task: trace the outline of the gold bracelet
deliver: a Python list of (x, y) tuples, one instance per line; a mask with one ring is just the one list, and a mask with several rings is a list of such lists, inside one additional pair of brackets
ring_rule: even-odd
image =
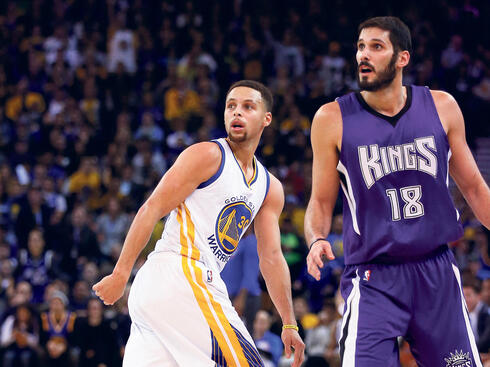
[(282, 330), (289, 329), (293, 329), (297, 331), (299, 331), (299, 327), (296, 325), (288, 324), (286, 324), (282, 326)]

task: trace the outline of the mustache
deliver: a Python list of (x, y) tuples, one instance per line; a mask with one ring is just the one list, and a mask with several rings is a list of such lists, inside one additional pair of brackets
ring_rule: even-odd
[(371, 68), (373, 70), (375, 70), (374, 66), (369, 63), (366, 61), (362, 61), (358, 64), (358, 68), (362, 66), (367, 66)]

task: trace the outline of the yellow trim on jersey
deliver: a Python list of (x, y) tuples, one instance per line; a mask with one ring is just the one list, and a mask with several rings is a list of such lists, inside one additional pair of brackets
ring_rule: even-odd
[(251, 183), (255, 180), (255, 179), (257, 175), (257, 170), (258, 172), (257, 167), (256, 159), (257, 158), (253, 157), (253, 165), (254, 171), (253, 175), (249, 181), (247, 183), (250, 188)]
[[(199, 259), (199, 251), (194, 244), (195, 234), (195, 229), (188, 208), (182, 203), (186, 216), (187, 237), (184, 226), (182, 208), (178, 207), (177, 219), (180, 225), (180, 235), (182, 262), (183, 269), (186, 277), (192, 289), (196, 299), (207, 322), (215, 336), (229, 366), (241, 366), (248, 367), (249, 365), (236, 335), (225, 316), (220, 304), (216, 302), (208, 289), (202, 279), (202, 271), (196, 264), (195, 259)], [(187, 239), (188, 237), (190, 242), (190, 248)], [(189, 249), (192, 253), (189, 257)], [(195, 278), (193, 280), (192, 272)]]

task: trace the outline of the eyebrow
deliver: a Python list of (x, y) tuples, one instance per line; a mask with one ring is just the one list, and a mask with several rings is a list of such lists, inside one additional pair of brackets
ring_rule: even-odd
[[(385, 44), (386, 42), (384, 40), (376, 38), (374, 38), (368, 41), (373, 42), (378, 42), (383, 43)], [(362, 38), (358, 40), (357, 43), (361, 42), (365, 42)]]
[[(242, 101), (244, 102), (248, 102), (257, 103), (259, 102), (252, 99), (246, 99), (244, 100)], [(232, 101), (236, 101), (236, 99), (234, 98), (230, 98), (225, 102), (227, 103)]]

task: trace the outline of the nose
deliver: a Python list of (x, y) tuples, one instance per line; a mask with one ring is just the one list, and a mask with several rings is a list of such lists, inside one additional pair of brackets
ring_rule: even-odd
[(359, 61), (369, 61), (369, 53), (365, 47), (363, 50), (359, 50), (358, 49), (357, 54)]

